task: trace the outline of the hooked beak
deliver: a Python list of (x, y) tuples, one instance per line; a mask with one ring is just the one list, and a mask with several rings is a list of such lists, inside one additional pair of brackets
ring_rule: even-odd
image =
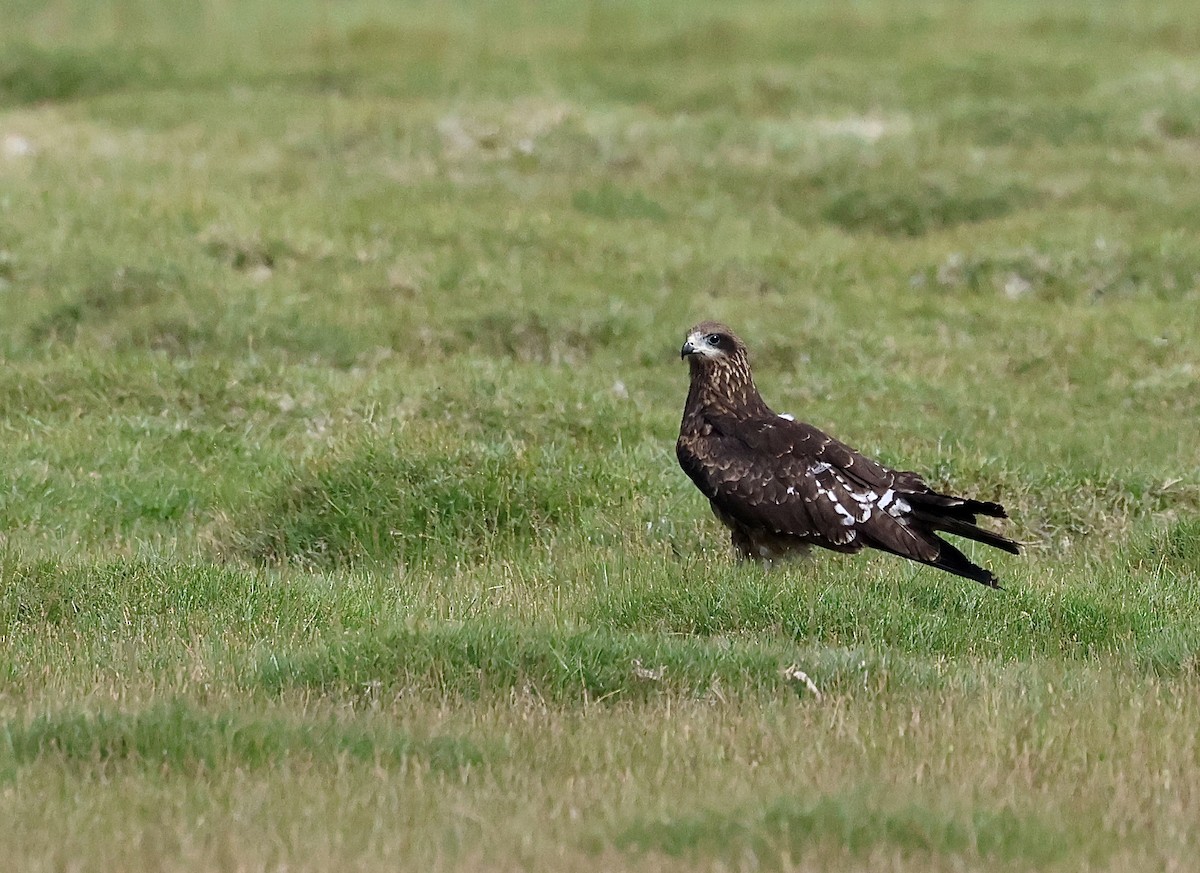
[(690, 337), (683, 345), (680, 352), (681, 360), (696, 352), (696, 347)]

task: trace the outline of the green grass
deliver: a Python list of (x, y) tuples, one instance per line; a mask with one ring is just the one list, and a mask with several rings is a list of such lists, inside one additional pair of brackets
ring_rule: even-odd
[[(1199, 16), (1188, 3), (897, 3), (455, 2), (8, 3), (0, 41), (0, 852), (19, 869), (1184, 870), (1197, 853), (1200, 694), (1200, 391)], [(885, 556), (833, 556), (768, 570), (734, 564), (702, 499), (675, 465), (672, 448), (688, 377), (675, 355), (686, 326), (705, 317), (730, 321), (748, 341), (766, 399), (889, 462), (1008, 508), (1024, 556), (971, 552), (1003, 578), (998, 593)]]
[(748, 854), (765, 859), (773, 868), (780, 863), (774, 859), (804, 853), (809, 846), (823, 842), (836, 845), (853, 854), (862, 854), (881, 846), (907, 855), (976, 856), (985, 860), (1020, 861), (1043, 865), (1061, 860), (1072, 840), (1078, 841), (1085, 835), (1064, 833), (1062, 828), (1049, 827), (1036, 816), (1018, 814), (1011, 809), (977, 810), (966, 816), (957, 810), (931, 808), (921, 803), (894, 804), (892, 808), (851, 792), (844, 796), (826, 795), (812, 803), (788, 796), (756, 809), (748, 819), (733, 813), (681, 816), (659, 823), (640, 823), (619, 834), (617, 844), (643, 850), (656, 849), (670, 855), (715, 856), (735, 859)]
[(295, 757), (328, 762), (343, 758), (395, 766), (410, 757), (426, 757), (433, 769), (453, 769), (481, 762), (481, 753), (468, 742), (458, 742), (449, 737), (416, 742), (391, 730), (378, 737), (363, 728), (313, 724), (293, 725), (280, 718), (240, 718), (198, 712), (189, 706), (176, 704), (154, 707), (132, 714), (85, 713), (42, 715), (26, 723), (6, 724), (2, 736), (4, 764), (14, 768), (35, 762), (59, 759), (64, 764), (75, 762), (84, 776), (108, 763), (187, 773), (232, 767), (259, 768)]

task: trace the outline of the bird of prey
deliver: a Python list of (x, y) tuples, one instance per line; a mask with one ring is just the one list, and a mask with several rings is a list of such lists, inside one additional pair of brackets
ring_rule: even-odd
[(937, 536), (942, 531), (1018, 554), (1019, 543), (976, 525), (977, 515), (1007, 518), (1002, 505), (935, 492), (914, 472), (890, 470), (811, 425), (773, 411), (762, 399), (751, 374), (746, 346), (728, 326), (707, 320), (690, 329), (680, 352), (690, 365), (690, 385), (676, 448), (681, 467), (710, 502), (714, 515), (732, 531), (732, 543), (742, 559), (773, 560), (817, 546), (849, 554), (870, 546), (999, 589), (996, 575), (968, 559), (958, 548)]

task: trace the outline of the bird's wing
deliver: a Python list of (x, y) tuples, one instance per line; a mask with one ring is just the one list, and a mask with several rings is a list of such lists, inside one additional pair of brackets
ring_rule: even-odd
[(811, 425), (782, 418), (722, 422), (697, 450), (688, 473), (720, 509), (741, 522), (847, 551), (870, 545), (924, 562), (937, 558), (938, 548), (928, 535), (911, 527), (906, 516), (910, 508), (901, 492), (908, 475), (923, 487), (916, 474), (897, 473), (859, 453)]

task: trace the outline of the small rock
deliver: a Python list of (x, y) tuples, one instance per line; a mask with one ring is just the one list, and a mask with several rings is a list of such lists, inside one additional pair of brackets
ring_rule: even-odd
[(1010, 273), (1005, 279), (1003, 286), (1003, 292), (1006, 298), (1010, 300), (1017, 300), (1027, 295), (1032, 289), (1032, 284), (1023, 277), (1015, 273)]
[(16, 134), (7, 134), (3, 140), (3, 151), (6, 157), (15, 159), (34, 155), (36, 150), (32, 142), (26, 137)]

